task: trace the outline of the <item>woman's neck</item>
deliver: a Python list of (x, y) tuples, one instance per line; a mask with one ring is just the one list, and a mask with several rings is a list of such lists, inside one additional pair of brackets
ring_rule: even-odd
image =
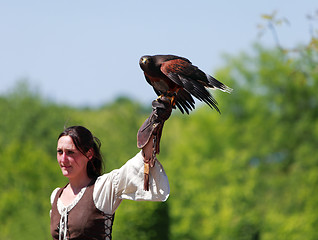
[(72, 191), (75, 194), (73, 195), (77, 195), (80, 192), (82, 188), (86, 187), (90, 183), (92, 179), (90, 179), (87, 175), (86, 177), (82, 177), (79, 179), (69, 179), (69, 186)]

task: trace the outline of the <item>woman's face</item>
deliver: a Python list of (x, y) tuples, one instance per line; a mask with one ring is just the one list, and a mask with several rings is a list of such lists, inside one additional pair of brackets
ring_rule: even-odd
[(63, 175), (68, 178), (75, 178), (79, 177), (80, 178), (84, 176), (87, 176), (86, 167), (87, 169), (87, 162), (89, 161), (88, 157), (84, 156), (75, 146), (71, 137), (69, 136), (63, 136), (58, 140), (57, 147), (57, 159)]

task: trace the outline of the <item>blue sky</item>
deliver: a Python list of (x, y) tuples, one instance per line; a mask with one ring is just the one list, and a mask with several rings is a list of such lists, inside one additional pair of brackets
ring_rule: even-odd
[(259, 39), (257, 24), (265, 22), (261, 19), (261, 14), (269, 14), (276, 10), (279, 16), (288, 18), (290, 26), (285, 25), (278, 29), (280, 40), (284, 46), (293, 46), (299, 43), (306, 43), (310, 40), (308, 14), (314, 14), (318, 9), (318, 4), (316, 0), (291, 1), (275, 0), (258, 1), (246, 0), (237, 1), (165, 0), (160, 1), (142, 0), (127, 1), (87, 0), (56, 0), (52, 1), (42, 0), (0, 0), (0, 95), (12, 88), (17, 80), (25, 78), (46, 97), (57, 102), (78, 106), (96, 106), (108, 102), (121, 95), (126, 95), (140, 102), (149, 104), (156, 96), (150, 86), (146, 83), (138, 63), (140, 56), (147, 54), (174, 54), (189, 58), (192, 63), (211, 75), (224, 64), (221, 54), (226, 53), (234, 56), (241, 51), (249, 51), (252, 43), (259, 41), (269, 46), (274, 45), (273, 37), (269, 32)]

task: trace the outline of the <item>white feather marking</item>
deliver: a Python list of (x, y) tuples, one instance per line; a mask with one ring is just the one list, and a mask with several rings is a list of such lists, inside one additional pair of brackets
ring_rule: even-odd
[[(211, 88), (213, 90), (218, 89), (224, 92), (230, 93), (234, 90), (233, 89), (220, 82), (211, 76), (207, 74), (206, 74), (208, 81), (213, 84), (213, 87), (208, 87)], [(215, 86), (215, 84), (219, 84), (220, 86), (221, 87)]]

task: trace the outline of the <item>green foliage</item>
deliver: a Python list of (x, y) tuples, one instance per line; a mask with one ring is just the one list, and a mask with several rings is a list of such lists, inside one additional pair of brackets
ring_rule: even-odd
[[(79, 109), (56, 105), (46, 101), (38, 94), (32, 91), (26, 82), (19, 82), (13, 90), (0, 98), (0, 109), (2, 117), (0, 124), (2, 133), (0, 137), (0, 149), (2, 172), (0, 176), (1, 187), (0, 208), (0, 239), (25, 239), (50, 239), (49, 226), (50, 195), (54, 188), (64, 186), (67, 181), (62, 175), (56, 162), (56, 148), (57, 136), (65, 127), (80, 124), (89, 128), (102, 141), (102, 150), (106, 159), (105, 163), (107, 172), (120, 167), (130, 158), (139, 151), (136, 146), (136, 134), (139, 127), (150, 111), (127, 99), (120, 98), (110, 105), (106, 105), (99, 109)], [(119, 208), (116, 218), (113, 234), (115, 238), (124, 239), (138, 238), (143, 239), (166, 239), (169, 233), (168, 208), (167, 204), (161, 203), (140, 203), (136, 205), (128, 203), (123, 208)], [(127, 219), (135, 220), (131, 223), (127, 222)], [(158, 216), (151, 221), (153, 215)], [(132, 233), (127, 235), (127, 231)]]
[[(233, 94), (215, 93), (221, 109), (221, 115), (205, 106), (199, 107), (188, 116), (174, 112), (164, 128), (159, 159), (165, 167), (170, 182), (171, 192), (168, 202), (162, 203), (124, 201), (116, 213), (113, 235), (113, 239), (168, 239), (172, 240), (187, 239), (214, 239), (218, 240), (237, 239), (245, 240), (298, 239), (317, 240), (318, 208), (318, 169), (316, 148), (318, 144), (318, 98), (316, 92), (318, 85), (317, 50), (309, 45), (297, 54), (279, 49), (268, 50), (255, 45), (253, 55), (242, 54), (236, 57), (227, 57), (227, 65), (218, 71), (217, 77), (234, 89)], [(102, 151), (106, 160), (106, 173), (121, 166), (131, 157), (139, 151), (136, 146), (136, 132), (150, 112), (151, 108), (145, 108), (125, 98), (120, 98), (110, 104), (97, 109), (60, 106), (44, 100), (27, 85), (21, 83), (8, 94), (0, 97), (0, 109), (1, 113), (0, 158), (2, 173), (0, 177), (0, 239), (50, 239), (49, 226), (50, 194), (54, 188), (65, 184), (66, 180), (61, 174), (55, 159), (56, 138), (65, 126), (81, 124), (89, 128), (102, 141)]]
[(230, 83), (235, 91), (230, 95), (218, 95), (217, 99), (222, 103), (222, 115), (218, 116), (206, 108), (200, 109), (186, 119), (172, 118), (167, 124), (165, 130), (168, 135), (165, 141), (170, 144), (164, 165), (168, 170), (168, 175), (172, 185), (172, 194), (169, 200), (170, 210), (172, 239), (317, 239), (315, 225), (318, 219), (317, 196), (314, 192), (317, 186), (317, 132), (318, 117), (317, 112), (318, 97), (315, 92), (318, 82), (315, 63), (310, 66), (303, 64), (310, 60), (315, 52), (304, 53), (296, 58), (291, 59), (279, 50), (270, 51), (256, 45), (254, 57), (243, 54), (236, 58), (229, 58), (227, 67), (219, 71), (218, 78)]

